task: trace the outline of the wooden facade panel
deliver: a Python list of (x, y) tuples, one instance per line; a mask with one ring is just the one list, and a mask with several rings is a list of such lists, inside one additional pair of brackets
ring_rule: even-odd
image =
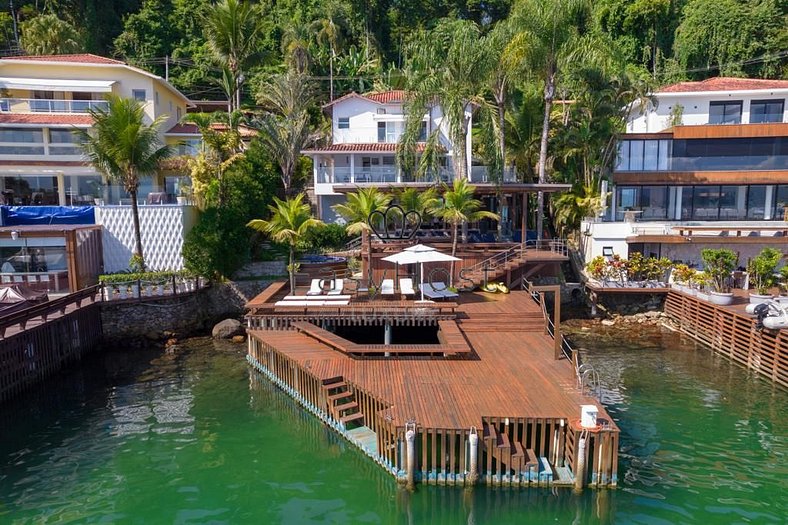
[(614, 182), (619, 185), (684, 185), (707, 184), (785, 184), (788, 179), (788, 170), (744, 170), (740, 171), (705, 171), (683, 172), (674, 171), (648, 172), (614, 172), (613, 177)]

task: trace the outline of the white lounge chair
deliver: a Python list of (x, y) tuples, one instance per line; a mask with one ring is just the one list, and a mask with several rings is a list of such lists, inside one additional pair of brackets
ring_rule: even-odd
[(413, 287), (413, 280), (410, 278), (403, 278), (399, 280), (400, 287), (400, 291), (401, 295), (406, 296), (415, 296), (415, 291)]
[(394, 279), (384, 279), (381, 284), (381, 295), (386, 296), (394, 296)]
[(332, 289), (326, 294), (329, 296), (337, 296), (342, 295), (344, 288), (344, 279), (334, 279), (332, 283)]
[(322, 295), (323, 291), (321, 287), (321, 279), (312, 279), (311, 282), (309, 291), (305, 295), (312, 296)]
[(458, 294), (449, 290), (445, 283), (441, 282), (437, 282), (433, 283), (425, 283), (420, 285), (420, 289), (423, 291), (425, 297), (432, 299), (458, 298)]

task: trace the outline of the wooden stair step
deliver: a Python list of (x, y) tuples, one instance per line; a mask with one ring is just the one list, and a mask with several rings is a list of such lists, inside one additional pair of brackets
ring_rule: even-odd
[(511, 443), (508, 434), (504, 433), (499, 433), (497, 441), (497, 447), (503, 449), (510, 449), (511, 447)]
[(351, 414), (341, 417), (340, 417), (339, 421), (344, 424), (353, 421), (360, 419), (363, 419), (364, 415), (360, 412), (356, 412), (358, 413)]
[(342, 399), (348, 398), (353, 396), (353, 394), (352, 393), (348, 391), (344, 391), (336, 394), (330, 395), (328, 396), (328, 400), (331, 402)]
[(346, 382), (342, 381), (341, 382), (333, 383), (328, 385), (324, 385), (325, 390), (332, 390), (341, 388), (346, 387), (348, 386)]
[(321, 382), (323, 386), (327, 386), (331, 384), (340, 382), (344, 381), (344, 377), (342, 376), (334, 376), (336, 377), (327, 378), (322, 380)]
[(339, 405), (335, 407), (334, 408), (338, 411), (344, 411), (352, 409), (358, 407), (358, 403), (356, 401), (352, 401), (344, 404)]

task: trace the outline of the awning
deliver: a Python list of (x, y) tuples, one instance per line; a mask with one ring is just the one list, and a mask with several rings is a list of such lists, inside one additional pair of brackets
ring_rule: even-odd
[(83, 80), (49, 79), (21, 78), (10, 77), (0, 77), (0, 88), (8, 89), (31, 90), (47, 91), (92, 92), (109, 93), (112, 89), (112, 85), (117, 81), (109, 80)]

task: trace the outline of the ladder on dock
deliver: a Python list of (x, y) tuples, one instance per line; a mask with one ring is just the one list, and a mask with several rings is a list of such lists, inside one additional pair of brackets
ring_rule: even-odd
[(363, 425), (365, 416), (361, 411), (355, 395), (350, 389), (343, 376), (338, 376), (322, 380), (322, 388), (326, 394), (329, 412), (332, 418), (346, 428), (350, 422), (357, 425)]

